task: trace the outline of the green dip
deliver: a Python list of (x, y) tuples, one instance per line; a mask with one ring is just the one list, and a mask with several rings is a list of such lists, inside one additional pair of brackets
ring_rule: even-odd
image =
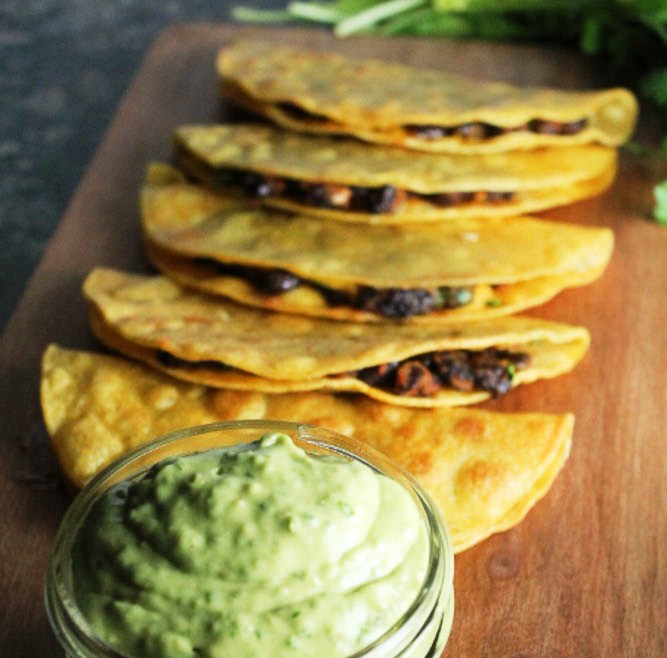
[(267, 434), (249, 448), (216, 450), (160, 462), (141, 478), (110, 488), (94, 506), (77, 536), (73, 556), (73, 575), (77, 603), (96, 634), (117, 650), (136, 658), (221, 658), (294, 657), (343, 658), (360, 650), (386, 632), (412, 604), (421, 589), (427, 569), (428, 547), (425, 525), (415, 502), (402, 486), (362, 464), (332, 457), (312, 457), (296, 446), (286, 434)]

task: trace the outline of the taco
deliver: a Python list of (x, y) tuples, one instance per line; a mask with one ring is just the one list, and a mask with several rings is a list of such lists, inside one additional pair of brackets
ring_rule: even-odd
[(459, 322), (507, 315), (546, 301), (565, 288), (590, 283), (602, 274), (613, 249), (613, 234), (609, 228), (586, 227), (524, 217), (489, 220), (468, 219), (453, 223), (431, 223), (402, 226), (370, 226), (337, 222), (250, 207), (235, 199), (183, 181), (169, 167), (151, 166), (142, 194), (142, 219), (149, 257), (158, 268), (182, 283), (258, 307), (341, 320), (370, 321), (397, 318), (426, 322)]
[(589, 337), (586, 328), (516, 316), (459, 326), (376, 323), (345, 323), (263, 311), (186, 289), (166, 277), (132, 275), (109, 269), (96, 268), (85, 278), (84, 294), (91, 307), (90, 321), (94, 333), (109, 347), (181, 379), (217, 387), (275, 393), (316, 390), (361, 393), (378, 400), (394, 404), (425, 407), (467, 404), (506, 394), (513, 386), (555, 376), (572, 370), (588, 349)]
[(601, 193), (612, 183), (616, 169), (616, 150), (598, 145), (585, 145), (566, 148), (477, 155), (419, 153), (400, 148), (364, 144), (355, 140), (308, 136), (256, 124), (182, 125), (174, 133), (176, 163), (187, 176), (213, 189), (235, 190), (262, 204), (319, 217), (366, 223), (396, 223), (455, 220), (465, 217), (494, 217), (514, 215), (566, 204)]
[(429, 151), (461, 153), (486, 153), (551, 146), (570, 146), (595, 142), (614, 147), (628, 139), (635, 125), (638, 105), (633, 93), (623, 88), (586, 91), (571, 91), (533, 87), (519, 87), (495, 81), (482, 81), (438, 70), (432, 70), (376, 60), (361, 60), (334, 53), (302, 51), (268, 41), (240, 41), (221, 50), (216, 63), (224, 95), (232, 101), (289, 129), (320, 134), (345, 134), (367, 141)]
[(504, 414), (468, 409), (423, 410), (394, 407), (370, 400), (320, 393), (270, 395), (254, 392), (218, 390), (181, 382), (141, 365), (111, 356), (64, 349), (51, 344), (44, 353), (42, 362), (41, 401), (45, 423), (64, 475), (75, 487), (81, 487), (114, 459), (160, 435), (183, 428), (216, 421), (251, 419), (285, 420), (323, 426), (369, 443), (412, 473), (432, 496), (445, 517), (457, 553), (495, 533), (516, 525), (548, 490), (568, 457), (574, 420), (571, 414), (522, 413)]

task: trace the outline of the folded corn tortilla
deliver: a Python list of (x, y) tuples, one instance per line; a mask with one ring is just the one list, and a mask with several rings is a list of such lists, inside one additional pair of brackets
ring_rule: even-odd
[[(468, 391), (440, 383), (414, 362), (434, 352), (480, 351), (495, 348), (528, 355), (527, 366), (513, 367), (501, 360), (498, 376), (511, 386), (560, 375), (571, 370), (584, 355), (590, 342), (586, 328), (516, 316), (461, 326), (376, 323), (346, 323), (263, 311), (195, 292), (165, 277), (135, 275), (97, 267), (85, 279), (84, 294), (91, 307), (90, 319), (93, 332), (109, 347), (184, 380), (217, 387), (273, 393), (318, 390), (361, 393), (387, 403), (426, 407), (475, 403), (504, 392), (475, 387)], [(370, 381), (360, 370), (408, 364), (402, 373), (394, 372), (388, 381)], [(393, 383), (400, 373), (400, 384)]]
[(566, 204), (601, 193), (612, 183), (616, 169), (616, 150), (601, 145), (587, 145), (506, 153), (473, 155), (418, 153), (400, 148), (364, 144), (355, 140), (302, 135), (259, 124), (183, 125), (174, 132), (176, 162), (190, 177), (215, 189), (242, 189), (265, 205), (327, 218), (366, 223), (397, 223), (454, 220), (464, 217), (492, 217), (516, 215)]
[[(348, 224), (250, 207), (236, 199), (184, 181), (174, 170), (164, 165), (150, 166), (141, 199), (143, 229), (149, 257), (158, 268), (181, 283), (261, 308), (342, 320), (379, 321), (389, 314), (417, 322), (457, 323), (507, 315), (543, 303), (564, 289), (589, 283), (602, 275), (613, 250), (613, 233), (609, 228), (587, 227), (526, 217), (422, 224), (407, 227)], [(360, 294), (372, 291), (393, 299), (408, 291), (428, 291), (432, 306), (387, 308), (387, 304), (356, 303)], [(252, 279), (253, 273), (280, 270), (296, 277), (300, 283), (288, 290), (267, 290)], [(441, 294), (459, 286), (465, 288), (468, 298), (444, 305)], [(417, 293), (408, 293), (409, 302)]]
[(41, 400), (44, 420), (63, 473), (70, 483), (80, 488), (114, 459), (160, 435), (190, 426), (225, 420), (258, 419), (286, 420), (322, 426), (367, 442), (412, 473), (421, 482), (441, 509), (450, 531), (455, 551), (460, 552), (493, 534), (516, 525), (539, 499), (545, 495), (569, 455), (573, 425), (573, 415), (533, 413), (504, 414), (468, 409), (421, 410), (395, 407), (370, 400), (319, 393), (270, 395), (254, 392), (225, 391), (180, 382), (144, 366), (114, 357), (49, 345), (42, 359)]
[(638, 104), (631, 92), (622, 88), (585, 91), (571, 91), (534, 87), (519, 87), (495, 81), (477, 80), (452, 73), (375, 60), (361, 60), (334, 53), (302, 51), (267, 41), (240, 41), (220, 50), (217, 61), (217, 69), (222, 82), (222, 91), (229, 99), (290, 129), (321, 134), (346, 134), (371, 142), (396, 145), (428, 151), (482, 153), (597, 142), (614, 147), (628, 139), (636, 122)]

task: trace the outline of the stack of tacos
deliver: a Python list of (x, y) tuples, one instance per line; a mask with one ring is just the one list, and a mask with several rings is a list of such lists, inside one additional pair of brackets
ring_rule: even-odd
[(521, 214), (570, 203), (605, 191), (616, 172), (616, 147), (630, 134), (637, 110), (633, 96), (621, 89), (582, 93), (517, 88), (375, 61), (365, 62), (243, 41), (222, 50), (217, 62), (227, 98), (279, 124), (189, 125), (175, 128), (173, 164), (151, 163), (141, 194), (142, 226), (147, 255), (162, 275), (143, 276), (97, 267), (83, 283), (93, 332), (110, 348), (142, 364), (50, 346), (43, 359), (42, 404), (53, 444), (68, 479), (78, 487), (118, 454), (158, 433), (205, 421), (254, 417), (319, 423), (374, 443), (419, 477), (443, 509), (458, 551), (518, 522), (551, 485), (570, 452), (572, 414), (505, 414), (455, 408), (506, 394), (516, 386), (570, 372), (583, 357), (591, 340), (586, 328), (515, 315), (547, 301), (565, 289), (590, 283), (603, 273), (614, 247), (609, 229), (554, 222)]
[(342, 320), (367, 321), (403, 320), (459, 324), (511, 314), (543, 303), (564, 289), (589, 283), (601, 275), (612, 254), (613, 234), (609, 229), (553, 222), (529, 217), (496, 218), (468, 218), (454, 221), (384, 226), (347, 223), (246, 205), (243, 201), (189, 182), (168, 166), (150, 168), (141, 196), (142, 222), (148, 255), (158, 268), (181, 283), (246, 304), (288, 313), (304, 314)]

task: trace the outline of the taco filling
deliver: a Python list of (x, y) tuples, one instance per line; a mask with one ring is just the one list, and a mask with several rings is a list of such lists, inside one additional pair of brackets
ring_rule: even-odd
[[(496, 125), (484, 122), (467, 122), (455, 125), (440, 125), (406, 124), (399, 127), (405, 134), (428, 142), (451, 137), (456, 137), (463, 141), (472, 143), (486, 141), (508, 133), (521, 132), (541, 135), (566, 136), (576, 135), (586, 129), (589, 123), (587, 117), (572, 121), (559, 121), (536, 118), (519, 125), (509, 127)], [(281, 102), (275, 104), (278, 110), (295, 121), (324, 122), (336, 125), (332, 119), (323, 115), (314, 113), (294, 103)]]
[[(343, 373), (338, 376), (355, 377), (372, 387), (400, 396), (430, 397), (447, 388), (468, 392), (475, 391), (485, 391), (497, 399), (511, 390), (515, 372), (530, 364), (530, 355), (525, 352), (494, 348), (481, 350), (446, 350), (430, 352), (399, 361), (391, 362)], [(165, 368), (176, 369), (228, 371), (237, 369), (222, 362), (214, 360), (191, 361), (177, 357), (165, 350), (159, 349), (155, 351), (155, 359)]]
[(358, 286), (354, 292), (332, 288), (315, 281), (304, 279), (284, 269), (255, 267), (236, 264), (224, 263), (208, 258), (196, 258), (191, 261), (197, 266), (214, 270), (216, 274), (231, 276), (243, 279), (261, 293), (272, 295), (282, 294), (301, 286), (307, 286), (318, 291), (330, 306), (347, 306), (357, 309), (372, 312), (384, 317), (403, 318), (424, 314), (437, 309), (453, 309), (472, 303), (476, 289), (472, 286), (442, 286), (435, 288), (377, 288), (365, 285)]
[(252, 199), (280, 199), (304, 206), (374, 214), (392, 213), (408, 199), (418, 199), (439, 207), (448, 207), (468, 205), (500, 205), (515, 200), (517, 196), (515, 192), (503, 190), (447, 191), (432, 193), (420, 193), (388, 184), (373, 186), (363, 186), (337, 182), (319, 182), (300, 180), (285, 176), (263, 174), (256, 171), (213, 166), (197, 159), (182, 147), (177, 147), (175, 155), (176, 164), (191, 181), (207, 183), (216, 189), (232, 187), (242, 190), (244, 195)]

